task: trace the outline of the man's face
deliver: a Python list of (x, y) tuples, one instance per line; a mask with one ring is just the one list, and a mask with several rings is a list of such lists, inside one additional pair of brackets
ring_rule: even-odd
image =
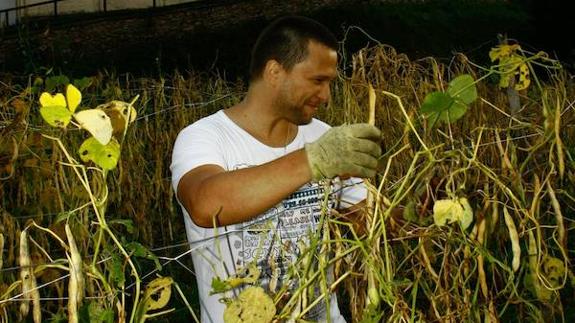
[(320, 106), (328, 102), (330, 97), (330, 83), (336, 76), (337, 70), (337, 52), (317, 42), (311, 41), (308, 44), (308, 55), (303, 61), (296, 64), (291, 70), (283, 72), (283, 75), (275, 102), (278, 112), (291, 122), (298, 125), (302, 125), (310, 123)]

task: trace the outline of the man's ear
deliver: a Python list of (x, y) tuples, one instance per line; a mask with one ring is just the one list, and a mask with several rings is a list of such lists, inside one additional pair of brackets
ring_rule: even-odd
[(280, 63), (275, 60), (271, 59), (273, 60), (268, 60), (266, 64), (263, 72), (263, 76), (266, 81), (273, 85), (279, 84), (280, 81), (285, 73), (285, 71)]

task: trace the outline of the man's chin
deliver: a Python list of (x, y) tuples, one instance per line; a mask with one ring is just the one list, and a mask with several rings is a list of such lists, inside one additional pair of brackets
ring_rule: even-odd
[(293, 113), (290, 118), (292, 122), (293, 123), (299, 126), (302, 125), (306, 125), (311, 123), (315, 115), (316, 110), (311, 111), (301, 110), (296, 112), (298, 113)]
[(313, 116), (311, 116), (307, 118), (303, 118), (299, 119), (297, 123), (295, 123), (299, 126), (307, 125), (311, 123), (313, 119)]

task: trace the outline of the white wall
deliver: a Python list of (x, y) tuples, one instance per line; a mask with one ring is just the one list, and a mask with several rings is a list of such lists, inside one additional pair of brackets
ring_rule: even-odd
[[(95, 12), (100, 10), (100, 0), (65, 0), (57, 3), (58, 15), (63, 14), (69, 13), (90, 12)], [(50, 3), (34, 7), (23, 9), (21, 15), (22, 17), (27, 16), (47, 16), (54, 15), (54, 4)], [(20, 0), (20, 5), (27, 5), (42, 2), (47, 0)]]
[[(16, 19), (16, 12), (13, 11), (9, 12), (8, 17), (7, 18), (4, 12), (0, 16), (0, 26), (10, 25), (15, 23)], [(0, 10), (4, 9), (8, 9), (16, 7), (17, 3), (17, 0), (0, 0)]]
[[(65, 0), (57, 3), (58, 15), (83, 12), (98, 12), (103, 11), (104, 5), (104, 0)], [(153, 0), (106, 0), (106, 9), (109, 11), (117, 10), (136, 9), (149, 8), (153, 6)], [(54, 15), (54, 4), (50, 3), (39, 6), (24, 9), (19, 12), (20, 17), (31, 16), (49, 16)], [(6, 6), (11, 8), (17, 5), (28, 5), (42, 2), (47, 0), (0, 0), (0, 6)], [(156, 0), (156, 6), (166, 6), (195, 1), (199, 0)]]
[[(116, 10), (131, 9), (144, 8), (148, 8), (153, 6), (153, 0), (107, 0), (107, 10)], [(184, 3), (188, 2), (192, 2), (194, 0), (156, 0), (156, 6), (160, 7), (161, 6), (167, 6), (171, 5)]]

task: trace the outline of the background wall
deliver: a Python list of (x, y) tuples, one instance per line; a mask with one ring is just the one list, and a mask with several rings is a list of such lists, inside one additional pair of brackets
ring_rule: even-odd
[[(575, 30), (575, 20), (568, 18), (569, 12), (561, 1), (497, 1), (475, 0), (449, 1), (445, 0), (425, 1), (305, 0), (280, 1), (272, 0), (211, 0), (152, 9), (119, 10), (105, 13), (81, 13), (58, 17), (37, 18), (19, 26), (0, 30), (0, 72), (32, 73), (53, 67), (58, 71), (75, 76), (90, 75), (103, 68), (113, 68), (117, 71), (141, 74), (161, 73), (176, 69), (224, 70), (228, 77), (242, 76), (246, 70), (249, 51), (260, 30), (274, 17), (286, 14), (302, 14), (318, 19), (334, 31), (339, 39), (345, 39), (346, 50), (352, 52), (376, 41), (389, 44), (414, 59), (426, 56), (434, 56), (449, 60), (453, 51), (462, 51), (474, 59), (485, 60), (490, 47), (496, 45), (498, 33), (519, 41), (524, 47), (536, 51), (545, 49), (551, 56), (561, 58), (567, 67), (573, 67), (575, 60), (575, 38), (567, 36), (570, 30)], [(168, 4), (168, 1), (157, 0), (157, 4)], [(350, 26), (359, 26), (363, 32), (358, 29), (349, 29)], [(115, 1), (109, 0), (110, 7)]]
[[(87, 13), (100, 12), (105, 9), (111, 11), (116, 10), (149, 8), (154, 6), (161, 7), (197, 1), (206, 1), (204, 0), (63, 0), (53, 4), (47, 4), (21, 9), (16, 13), (19, 17), (40, 16), (53, 16), (55, 12), (55, 6), (58, 15), (63, 15), (83, 12)], [(39, 4), (47, 1), (45, 0), (3, 0), (4, 4), (0, 4), (0, 9), (14, 8), (17, 6), (22, 6)]]

